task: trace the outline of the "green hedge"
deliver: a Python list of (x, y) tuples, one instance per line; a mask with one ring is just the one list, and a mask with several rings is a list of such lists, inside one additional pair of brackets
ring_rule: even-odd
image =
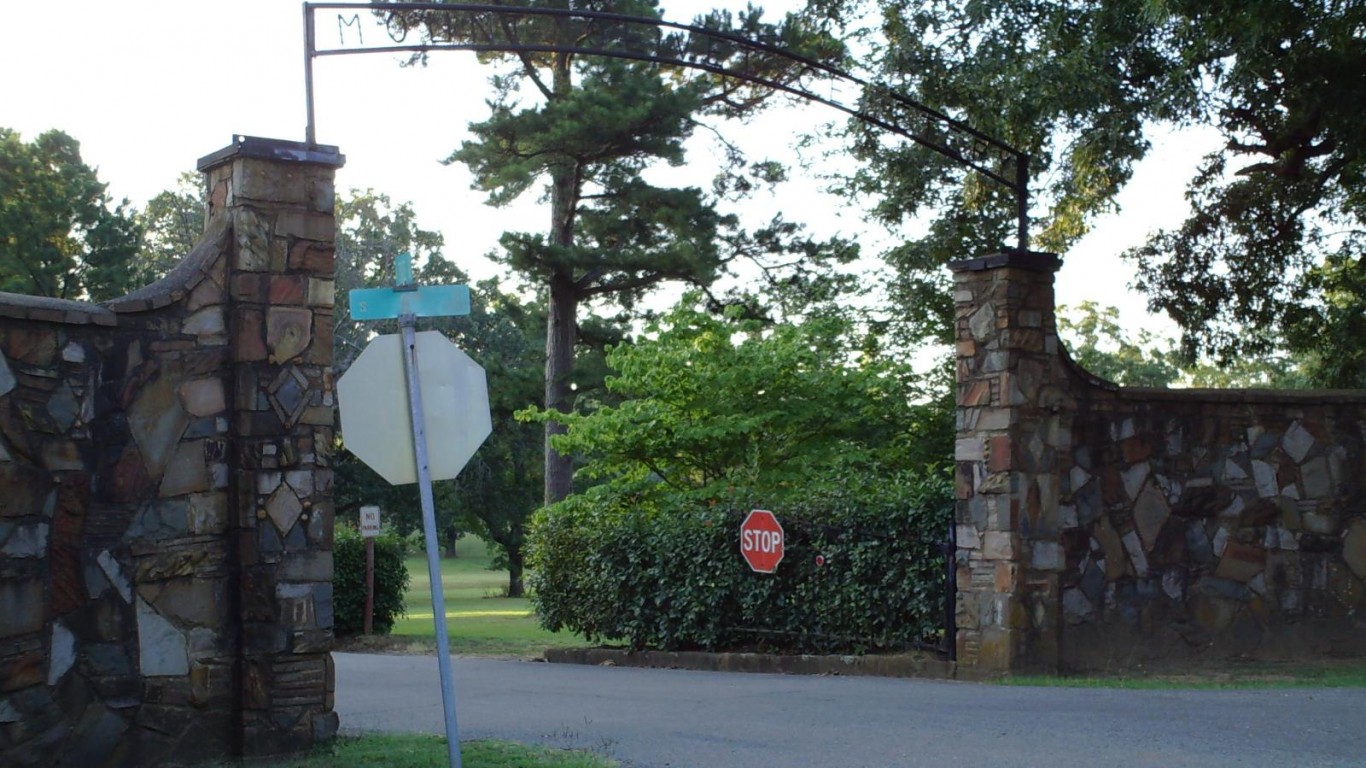
[[(542, 625), (551, 630), (567, 629), (583, 634), (590, 642), (625, 641), (633, 647), (671, 650), (752, 648), (792, 652), (861, 652), (902, 649), (936, 638), (942, 624), (944, 560), (940, 547), (946, 536), (953, 505), (950, 485), (939, 475), (920, 481), (895, 483), (872, 490), (827, 492), (779, 505), (735, 499), (730, 504), (672, 509), (649, 508), (593, 490), (538, 513), (529, 542), (532, 597)], [(785, 556), (775, 575), (753, 573), (739, 553), (739, 529), (745, 513), (752, 507), (771, 508), (785, 528)]]
[[(365, 600), (365, 551), (364, 540), (355, 527), (337, 524), (334, 538), (334, 631), (338, 637), (358, 635), (363, 631)], [(404, 563), (403, 542), (393, 530), (387, 528), (375, 540), (375, 588), (373, 629), (376, 634), (388, 634), (396, 619), (405, 614), (404, 599), (410, 577)]]

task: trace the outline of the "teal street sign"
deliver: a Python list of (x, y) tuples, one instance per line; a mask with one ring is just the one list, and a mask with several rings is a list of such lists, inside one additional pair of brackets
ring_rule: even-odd
[(348, 293), (352, 320), (374, 320), (395, 319), (405, 315), (416, 317), (439, 317), (468, 315), (470, 311), (470, 294), (467, 286), (459, 285), (418, 286), (413, 281), (410, 253), (400, 253), (395, 260), (395, 285), (391, 288), (354, 289)]
[(470, 313), (470, 292), (466, 285), (443, 285), (438, 286), (419, 286), (412, 290), (397, 288), (356, 289), (349, 292), (351, 317), (355, 320), (371, 320), (394, 319), (408, 313), (416, 317), (436, 317), (466, 315)]

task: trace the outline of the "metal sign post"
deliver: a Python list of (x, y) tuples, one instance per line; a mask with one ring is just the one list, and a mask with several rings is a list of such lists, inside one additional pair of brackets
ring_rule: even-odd
[(364, 540), (365, 550), (365, 610), (363, 622), (363, 634), (367, 636), (371, 635), (373, 631), (374, 589), (375, 562), (374, 557), (374, 539), (380, 534), (380, 508), (376, 506), (363, 506), (360, 510), (360, 531)]
[(456, 703), (451, 666), (442, 576), (440, 570), (437, 532), (431, 478), (427, 456), (427, 444), (416, 353), (415, 324), (416, 314), (404, 313), (400, 318), (405, 368), (412, 425), (413, 442), (416, 461), (434, 618), (439, 670), (449, 757), (452, 768), (462, 768), (456, 713)]
[[(427, 423), (423, 399), (424, 384), (419, 374), (417, 318), (469, 314), (468, 289), (464, 286), (417, 287), (413, 279), (410, 254), (402, 253), (395, 260), (395, 286), (390, 289), (363, 289), (350, 292), (353, 319), (399, 319), (401, 332), (402, 366), (412, 430), (413, 461), (420, 497), (429, 574), (449, 759), (452, 768), (461, 768), (460, 744), (440, 564), (427, 436)], [(342, 408), (343, 436), (357, 438), (352, 450), (374, 456), (369, 443), (375, 442), (370, 423), (353, 421), (357, 426), (356, 435), (347, 434), (348, 418), (359, 410), (376, 410), (375, 403), (360, 400), (374, 380), (371, 362), (382, 362), (378, 357), (367, 362), (365, 352), (337, 384)], [(481, 369), (470, 361), (478, 376), (464, 380), (470, 390), (462, 403), (453, 401), (437, 407), (465, 411), (468, 417), (472, 411), (483, 410), (465, 421), (469, 428), (457, 461), (445, 461), (442, 477), (453, 476), (488, 434), (489, 424), (486, 387)], [(386, 466), (392, 476), (385, 475), (394, 484), (413, 482), (412, 470), (397, 471)], [(360, 383), (352, 400), (348, 379)], [(438, 341), (463, 357), (443, 336)], [(362, 458), (374, 467), (374, 458)]]

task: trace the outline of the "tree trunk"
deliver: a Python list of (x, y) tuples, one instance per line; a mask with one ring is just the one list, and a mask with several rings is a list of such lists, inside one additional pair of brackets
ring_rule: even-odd
[[(579, 298), (572, 269), (562, 269), (550, 278), (545, 371), (545, 409), (568, 413), (572, 408), (572, 377), (577, 329), (576, 315)], [(567, 248), (574, 246), (575, 225), (579, 188), (576, 165), (571, 158), (564, 158), (551, 167), (551, 237), (555, 245)], [(572, 462), (570, 457), (560, 455), (551, 445), (551, 438), (566, 431), (563, 425), (547, 421), (545, 429), (544, 503), (548, 505), (564, 499), (572, 492)], [(553, 73), (553, 91), (556, 97), (566, 97), (572, 90), (570, 58), (566, 53), (557, 57)]]
[(507, 548), (509, 576), (508, 597), (513, 598), (519, 598), (524, 596), (525, 592), (523, 577), (524, 565), (522, 554), (519, 548)]
[[(557, 275), (551, 282), (548, 313), (545, 378), (545, 409), (568, 413), (572, 407), (571, 379), (574, 360), (577, 300), (571, 279)], [(572, 459), (561, 455), (551, 447), (551, 437), (566, 432), (565, 425), (547, 421), (545, 428), (545, 447), (544, 502), (548, 505), (563, 499), (572, 492)]]

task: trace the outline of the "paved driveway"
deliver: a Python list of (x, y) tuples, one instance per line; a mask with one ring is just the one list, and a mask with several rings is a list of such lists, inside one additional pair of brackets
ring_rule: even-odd
[[(463, 739), (496, 738), (598, 751), (635, 768), (755, 768), (965, 766), (985, 768), (1095, 766), (1240, 766), (1278, 768), (1366, 766), (1366, 689), (1234, 691), (1133, 691), (1012, 687), (920, 680), (740, 674), (564, 665), (458, 657), (454, 664), (459, 723)], [(338, 654), (336, 706), (344, 732), (383, 730), (443, 733), (437, 664), (434, 657)]]

